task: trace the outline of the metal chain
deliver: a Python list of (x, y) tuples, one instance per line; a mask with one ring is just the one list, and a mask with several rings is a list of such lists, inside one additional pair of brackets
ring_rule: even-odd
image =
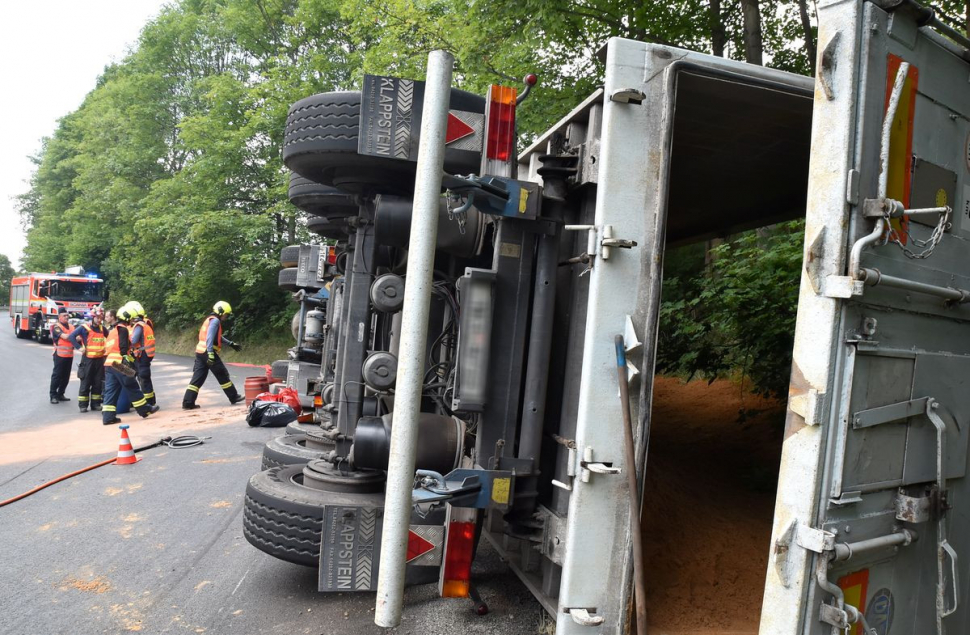
[[(907, 228), (905, 232), (908, 242), (921, 249), (919, 253), (914, 252), (901, 242), (897, 231), (891, 229), (888, 234), (888, 242), (896, 244), (907, 258), (914, 259), (925, 259), (930, 257), (941, 241), (945, 233), (951, 226), (949, 220), (952, 210), (948, 207), (946, 212), (941, 214), (938, 222), (927, 240), (920, 240), (913, 237)], [(889, 213), (885, 215), (887, 226), (891, 227)]]
[(460, 234), (464, 235), (466, 230), (466, 216), (467, 212), (456, 213), (452, 204), (453, 200), (461, 200), (458, 196), (449, 191), (446, 196), (446, 201), (447, 213), (449, 221), (457, 221)]

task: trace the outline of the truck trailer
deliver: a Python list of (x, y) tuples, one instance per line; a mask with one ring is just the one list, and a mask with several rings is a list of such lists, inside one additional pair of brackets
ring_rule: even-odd
[[(317, 379), (306, 389), (318, 397), (317, 424), (294, 430), (264, 452), (264, 468), (247, 485), (244, 533), (253, 545), (278, 558), (318, 569), (321, 592), (377, 591), (376, 622), (391, 627), (400, 617), (399, 583), (437, 583), (443, 597), (476, 597), (471, 565), (481, 538), (491, 543), (550, 614), (560, 635), (633, 632), (635, 572), (651, 575), (632, 547), (650, 541), (637, 517), (664, 516), (664, 507), (637, 494), (651, 459), (650, 439), (664, 253), (675, 246), (804, 217), (805, 237), (790, 383), (774, 514), (771, 523), (762, 605), (747, 606), (747, 631), (770, 635), (965, 633), (970, 629), (967, 453), (970, 436), (970, 272), (970, 42), (921, 5), (907, 0), (838, 0), (819, 3), (817, 77), (809, 78), (665, 46), (612, 38), (604, 49), (605, 84), (520, 153), (515, 153), (515, 90), (494, 86), (488, 97), (436, 90), (442, 79), (429, 70), (428, 83), (368, 76), (361, 91), (311, 96), (291, 107), (283, 155), (286, 165), (335, 205), (305, 205), (320, 233), (336, 242), (336, 259), (316, 271), (329, 286)], [(404, 357), (416, 321), (401, 308), (426, 292), (425, 347)], [(418, 156), (435, 121), (447, 123), (438, 142), (444, 174)], [(411, 225), (427, 218), (427, 184), (434, 185), (436, 231), (415, 234)], [(430, 272), (417, 268), (422, 235), (434, 237)], [(400, 452), (416, 434), (415, 471)], [(688, 603), (636, 608), (690, 613)], [(416, 387), (417, 414), (400, 408)], [(404, 518), (393, 501), (408, 500)], [(701, 506), (692, 522), (707, 522)]]

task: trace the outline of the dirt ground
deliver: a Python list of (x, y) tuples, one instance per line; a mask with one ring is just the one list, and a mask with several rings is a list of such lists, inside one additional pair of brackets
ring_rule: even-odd
[[(650, 635), (726, 635), (757, 634), (759, 624), (784, 423), (784, 403), (760, 399), (730, 381), (705, 382), (699, 379), (686, 384), (678, 379), (656, 377), (643, 519)], [(741, 411), (748, 415), (739, 422)]]

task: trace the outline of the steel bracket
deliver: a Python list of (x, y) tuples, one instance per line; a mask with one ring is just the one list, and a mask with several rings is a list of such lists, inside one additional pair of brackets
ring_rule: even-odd
[(842, 630), (847, 630), (852, 626), (849, 621), (848, 614), (845, 610), (839, 609), (838, 607), (823, 603), (820, 607), (819, 620)]
[(601, 625), (606, 619), (600, 615), (595, 615), (595, 608), (564, 608), (563, 611), (569, 614), (573, 621), (580, 626), (592, 627)]
[(807, 550), (820, 554), (834, 550), (835, 542), (835, 534), (826, 531), (813, 528), (806, 525), (799, 525), (796, 531), (795, 540), (797, 544)]
[(621, 469), (617, 467), (613, 467), (611, 463), (602, 461), (594, 462), (593, 457), (593, 448), (587, 446), (584, 451), (582, 460), (579, 463), (581, 481), (585, 483), (589, 482), (591, 474), (596, 474), (613, 475), (621, 473)]
[(586, 231), (588, 235), (587, 248), (585, 255), (588, 259), (588, 270), (592, 268), (597, 258), (605, 261), (610, 259), (613, 249), (631, 249), (637, 245), (637, 241), (619, 238), (614, 235), (613, 225), (605, 225), (565, 225), (564, 230), (569, 231)]

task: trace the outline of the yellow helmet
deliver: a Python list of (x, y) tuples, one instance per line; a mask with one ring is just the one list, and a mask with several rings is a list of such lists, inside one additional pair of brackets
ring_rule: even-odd
[(126, 304), (116, 311), (116, 316), (118, 320), (126, 322), (131, 320), (135, 315), (130, 307)]
[(227, 315), (231, 314), (232, 309), (228, 302), (222, 301), (217, 301), (213, 307), (213, 311), (216, 315), (220, 316)]
[(129, 309), (133, 316), (145, 317), (146, 313), (145, 310), (139, 302), (133, 300), (128, 302), (125, 306)]

